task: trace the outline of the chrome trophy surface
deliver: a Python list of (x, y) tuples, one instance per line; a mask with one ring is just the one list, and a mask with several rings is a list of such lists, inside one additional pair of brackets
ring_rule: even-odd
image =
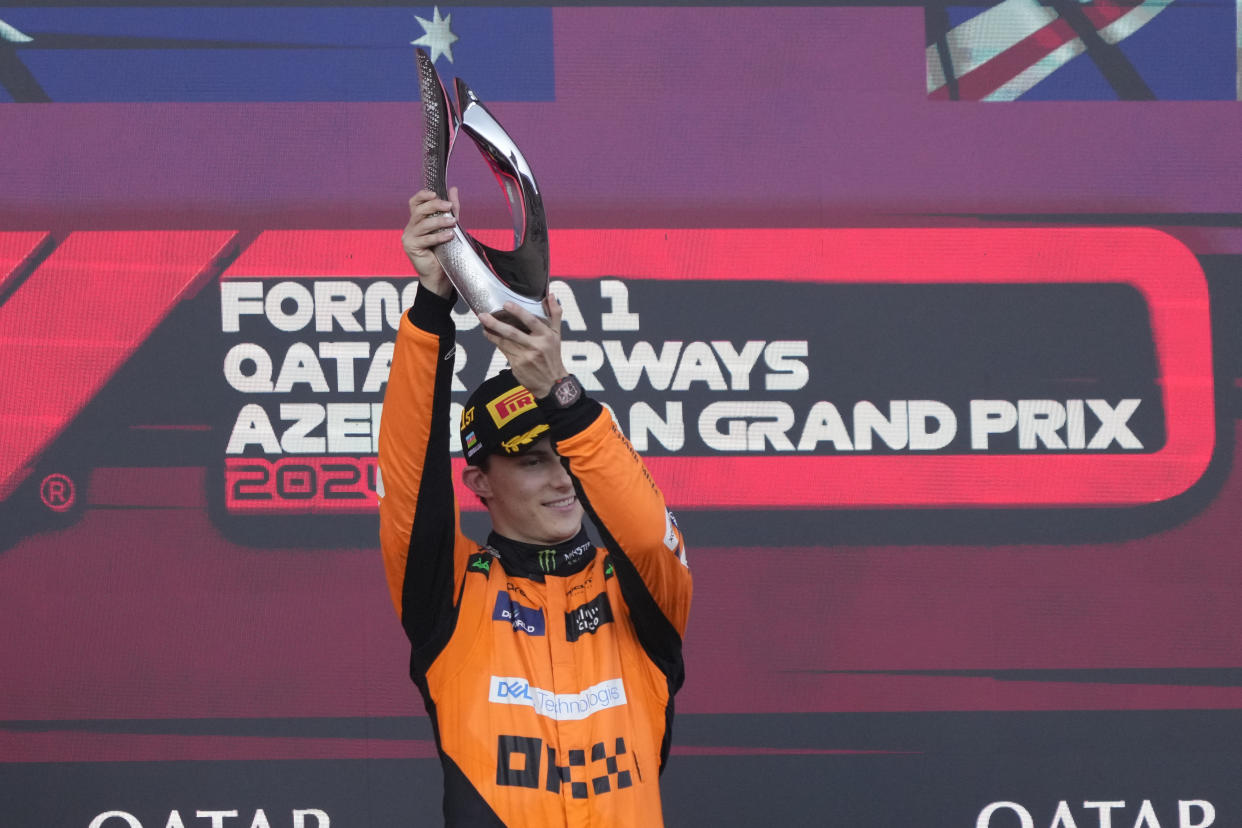
[(464, 131), (484, 157), (502, 187), (513, 220), (514, 250), (498, 250), (476, 240), (458, 224), (451, 239), (433, 248), (433, 252), (459, 294), (476, 313), (486, 312), (524, 328), (501, 307), (510, 300), (542, 319), (547, 317), (542, 305), (549, 285), (549, 252), (547, 226), (540, 192), (530, 167), (512, 139), (461, 78), (455, 80), (457, 102), (455, 107), (427, 54), (419, 48), (417, 58), (424, 117), (423, 160), (424, 187), (447, 199), (446, 169), (457, 136)]

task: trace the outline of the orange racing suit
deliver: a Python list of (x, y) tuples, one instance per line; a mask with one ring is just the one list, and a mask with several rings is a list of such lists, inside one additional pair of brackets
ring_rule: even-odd
[(412, 648), (410, 671), (432, 720), (444, 775), (444, 810), (447, 826), (657, 826), (662, 824), (658, 779), (669, 753), (674, 694), (684, 681), (681, 648), (692, 590), (681, 534), (640, 458), (599, 403), (586, 397), (566, 410), (547, 410), (549, 433), (604, 544), (598, 549), (583, 532), (555, 547), (536, 547), (491, 534), (483, 546), (463, 536), (452, 484), (449, 451), (449, 410), (455, 331), (449, 312), (453, 301), (420, 289), (398, 332), (379, 434), (381, 545), (391, 595)]

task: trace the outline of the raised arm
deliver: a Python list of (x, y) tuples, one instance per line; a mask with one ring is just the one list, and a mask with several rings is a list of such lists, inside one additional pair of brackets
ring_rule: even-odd
[(449, 188), (449, 201), (439, 200), (431, 190), (422, 190), (409, 200), (410, 218), (402, 234), (403, 248), (419, 276), (420, 286), (443, 298), (454, 296), (454, 289), (432, 251), (433, 247), (449, 240), (460, 213), (457, 188)]
[[(666, 508), (663, 495), (634, 449), (599, 403), (584, 396), (565, 409), (553, 403), (549, 396), (555, 383), (568, 375), (561, 358), (560, 337), (561, 308), (550, 296), (546, 306), (550, 318), (546, 323), (509, 302), (504, 307), (528, 327), (526, 333), (487, 314), (480, 314), (486, 337), (506, 355), (516, 378), (532, 392), (545, 412), (556, 449), (566, 463), (587, 509), (609, 549), (619, 556), (618, 570), (632, 566), (644, 589), (679, 638), (684, 633), (692, 588), (682, 537)], [(632, 611), (641, 611), (642, 597), (626, 594)]]
[(403, 234), (403, 245), (421, 279), (413, 307), (401, 319), (386, 393), (379, 438), (381, 548), (391, 597), (416, 651), (431, 640), (438, 625), (453, 607), (458, 559), (468, 553), (468, 542), (460, 533), (449, 458), (449, 410), (455, 330), (449, 313), (457, 296), (429, 249), (444, 240), (446, 229), (452, 230), (454, 205), (437, 199), (425, 190), (410, 200), (411, 218)]

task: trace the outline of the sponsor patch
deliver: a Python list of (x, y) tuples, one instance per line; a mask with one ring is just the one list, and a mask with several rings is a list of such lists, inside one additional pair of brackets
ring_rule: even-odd
[(491, 676), (488, 702), (529, 706), (538, 714), (559, 721), (582, 720), (602, 710), (625, 705), (627, 700), (622, 678), (607, 679), (578, 693), (557, 694), (532, 686), (526, 678)]
[(566, 564), (574, 564), (583, 557), (586, 553), (594, 551), (594, 545), (589, 539), (566, 553), (565, 552), (564, 560)]
[(508, 422), (536, 404), (532, 393), (524, 387), (518, 386), (487, 403), (487, 408), (495, 424), (499, 428)]
[[(562, 796), (566, 785), (572, 798), (582, 800), (631, 787), (634, 781), (625, 738), (619, 736), (594, 742), (589, 748), (581, 748), (547, 745), (540, 738), (503, 734), (498, 737), (496, 773), (497, 785), (535, 789), (540, 788), (540, 767), (546, 768), (543, 789), (546, 793)], [(637, 772), (637, 761), (631, 766)]]
[(676, 524), (671, 512), (666, 511), (666, 533), (664, 537), (664, 542), (667, 548), (671, 551), (675, 551), (679, 543), (676, 528)]
[(545, 636), (545, 622), (542, 610), (527, 607), (512, 600), (507, 591), (498, 592), (493, 614), (493, 620), (509, 622), (515, 631), (520, 631), (533, 636)]
[(566, 637), (569, 642), (576, 641), (582, 634), (593, 634), (602, 625), (614, 621), (609, 600), (607, 593), (602, 593), (589, 602), (566, 614)]
[(682, 565), (688, 567), (688, 563), (684, 544), (680, 540), (677, 531), (677, 523), (675, 518), (670, 511), (666, 511), (666, 533), (664, 538), (664, 542), (667, 548), (677, 554), (678, 559)]
[(556, 567), (556, 550), (551, 548), (545, 548), (537, 553), (537, 561), (542, 572), (553, 572)]

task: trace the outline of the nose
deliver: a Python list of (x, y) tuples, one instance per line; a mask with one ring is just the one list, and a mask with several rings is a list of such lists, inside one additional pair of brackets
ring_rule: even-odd
[(563, 461), (558, 457), (554, 465), (556, 467), (552, 471), (552, 478), (551, 483), (557, 490), (566, 491), (572, 490), (573, 486), (573, 479), (569, 474)]

